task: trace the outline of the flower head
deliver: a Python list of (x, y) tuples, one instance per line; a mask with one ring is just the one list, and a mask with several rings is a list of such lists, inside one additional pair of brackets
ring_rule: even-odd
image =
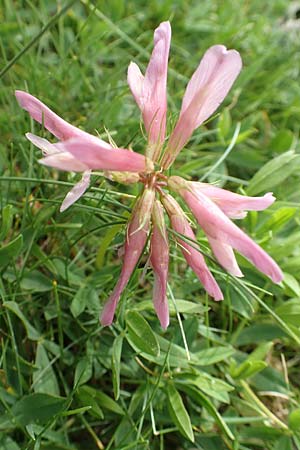
[(193, 230), (184, 212), (172, 194), (178, 195), (186, 204), (205, 233), (217, 262), (233, 276), (243, 276), (235, 257), (234, 250), (240, 253), (276, 283), (282, 281), (282, 272), (273, 259), (235, 224), (229, 219), (241, 219), (251, 210), (260, 211), (271, 205), (275, 199), (270, 192), (261, 197), (250, 197), (239, 195), (206, 183), (187, 181), (177, 176), (169, 177), (163, 172), (170, 167), (195, 130), (215, 112), (231, 88), (242, 67), (240, 55), (236, 50), (228, 50), (222, 45), (215, 45), (207, 50), (187, 85), (177, 123), (166, 143), (167, 95), (167, 71), (171, 34), (170, 22), (162, 22), (154, 33), (154, 47), (144, 76), (135, 62), (130, 63), (128, 70), (128, 83), (134, 98), (141, 112), (148, 138), (145, 152), (145, 156), (123, 148), (116, 148), (97, 137), (89, 134), (69, 124), (30, 94), (20, 91), (15, 92), (21, 107), (28, 111), (32, 118), (45, 126), (59, 141), (52, 143), (30, 133), (26, 135), (29, 140), (43, 151), (44, 157), (39, 161), (43, 164), (67, 171), (83, 172), (82, 179), (67, 195), (60, 209), (66, 209), (82, 195), (88, 187), (92, 170), (102, 170), (109, 179), (127, 183), (141, 182), (143, 188), (127, 226), (124, 250), (124, 259), (119, 279), (102, 312), (101, 321), (103, 325), (111, 325), (119, 300), (149, 240), (150, 261), (154, 275), (153, 303), (162, 327), (167, 328), (169, 321), (167, 294), (167, 282), (169, 262), (169, 245), (166, 220), (167, 216), (178, 245), (187, 263), (195, 273), (209, 295), (215, 300), (223, 300), (223, 295), (202, 254)]

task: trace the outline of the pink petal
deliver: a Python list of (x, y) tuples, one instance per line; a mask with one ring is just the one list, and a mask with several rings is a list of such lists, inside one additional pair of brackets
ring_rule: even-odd
[(132, 218), (127, 229), (127, 236), (125, 244), (124, 259), (121, 272), (119, 279), (102, 312), (100, 320), (102, 325), (106, 326), (112, 323), (116, 307), (122, 292), (126, 286), (146, 244), (149, 230), (150, 217), (155, 195), (154, 190), (146, 189), (138, 202), (134, 210)]
[(88, 189), (90, 182), (91, 171), (89, 170), (84, 172), (82, 178), (67, 194), (61, 205), (60, 210), (60, 212), (63, 212), (79, 199), (85, 192)]
[(37, 161), (43, 165), (55, 168), (61, 170), (66, 171), (83, 172), (89, 169), (85, 164), (73, 157), (70, 153), (58, 151), (56, 154), (52, 154), (41, 159)]
[(242, 64), (240, 56), (238, 52), (234, 50), (228, 50), (222, 45), (215, 45), (207, 50), (187, 86), (183, 100), (180, 115), (175, 128), (170, 138), (167, 152), (164, 156), (162, 164), (165, 169), (169, 167), (175, 159), (177, 155), (187, 142), (195, 129), (211, 116), (223, 101), (241, 70)]
[(275, 198), (271, 192), (267, 193), (262, 197), (252, 197), (240, 195), (218, 187), (217, 186), (213, 186), (207, 183), (191, 182), (194, 192), (198, 191), (203, 193), (219, 206), (222, 211), (230, 218), (242, 218), (246, 216), (246, 210), (253, 210), (258, 211), (263, 210), (270, 206), (275, 200)]
[(170, 188), (177, 191), (182, 196), (193, 213), (199, 224), (207, 235), (212, 238), (230, 246), (237, 250), (248, 259), (263, 273), (270, 277), (276, 283), (280, 282), (283, 277), (281, 270), (272, 258), (259, 246), (251, 239), (226, 216), (218, 206), (202, 193), (198, 191), (196, 192), (188, 188), (188, 184), (184, 189), (184, 180), (179, 177), (172, 177)]
[(80, 161), (79, 161), (72, 155), (64, 150), (60, 143), (52, 144), (47, 140), (31, 133), (26, 133), (26, 136), (29, 141), (42, 150), (43, 154), (45, 157), (39, 160), (40, 164), (56, 168), (60, 170), (82, 172), (89, 168)]
[[(223, 299), (223, 295), (215, 279), (209, 270), (197, 244), (195, 243), (190, 244), (176, 236), (176, 239), (180, 245), (184, 257), (203, 285), (208, 294), (218, 301)], [(176, 232), (185, 236), (196, 242), (196, 238), (182, 210), (176, 201), (169, 195), (163, 195), (162, 201), (170, 218), (172, 227)]]
[(58, 144), (62, 150), (68, 152), (90, 169), (99, 170), (117, 171), (138, 172), (142, 172), (153, 169), (153, 163), (145, 158), (145, 156), (126, 149), (107, 148), (106, 146), (102, 146), (101, 142), (91, 142), (81, 138), (73, 138)]
[(169, 312), (166, 292), (167, 288), (169, 257), (169, 247), (167, 233), (164, 218), (163, 208), (160, 202), (157, 199), (154, 204), (152, 215), (153, 229), (151, 238), (150, 255), (150, 260), (154, 275), (153, 302), (156, 312), (161, 324), (162, 328), (167, 329), (169, 322)]
[(144, 77), (141, 72), (137, 64), (133, 62), (131, 62), (128, 67), (127, 77), (127, 81), (129, 85), (130, 89), (135, 100), (141, 111), (142, 113), (144, 108), (143, 87)]
[(207, 235), (209, 243), (216, 258), (220, 265), (228, 271), (232, 275), (238, 277), (243, 277), (243, 274), (240, 269), (236, 260), (232, 247), (226, 244), (219, 240), (214, 239)]
[[(42, 150), (44, 156), (48, 156), (53, 154), (57, 154), (60, 150), (57, 146), (56, 144), (51, 143), (46, 139), (40, 137), (28, 132), (25, 136), (31, 143), (37, 147)], [(71, 154), (70, 157), (72, 157), (73, 158)]]
[(28, 111), (31, 117), (38, 122), (44, 125), (46, 129), (59, 139), (64, 140), (76, 137), (80, 137), (92, 141), (96, 140), (101, 142), (103, 146), (111, 147), (111, 146), (100, 139), (85, 132), (76, 127), (73, 126), (61, 118), (35, 97), (26, 92), (17, 90), (15, 93), (17, 99), (21, 107), (27, 111)]
[(165, 138), (166, 122), (167, 100), (167, 94), (166, 90), (167, 76), (168, 60), (171, 36), (171, 28), (169, 22), (162, 22), (154, 33), (154, 47), (144, 78), (135, 62), (130, 64), (128, 70), (128, 83), (135, 99), (142, 113), (145, 126), (149, 139), (149, 146), (146, 152), (146, 156), (155, 161), (159, 156), (161, 145)]

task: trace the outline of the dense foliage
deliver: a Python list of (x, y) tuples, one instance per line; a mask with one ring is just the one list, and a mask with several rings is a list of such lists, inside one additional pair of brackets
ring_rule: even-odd
[[(300, 108), (299, 53), (300, 22), (296, 3), (229, 0), (82, 1), (62, 2), (2, 0), (0, 11), (0, 166), (1, 170), (0, 279), (1, 308), (0, 315), (1, 350), (0, 361), (0, 448), (7, 450), (144, 449), (263, 450), (300, 450), (299, 367), (300, 321), (299, 126)], [(242, 72), (222, 107), (207, 124), (199, 128), (172, 168), (172, 173), (194, 181), (204, 178), (239, 193), (258, 196), (272, 190), (278, 201), (264, 212), (251, 212), (237, 223), (278, 262), (286, 278), (276, 286), (239, 255), (237, 259), (246, 277), (239, 279), (229, 276), (211, 259), (209, 264), (225, 296), (224, 302), (215, 303), (207, 296), (173, 240), (171, 244), (172, 259), (168, 292), (171, 320), (167, 331), (161, 329), (151, 302), (153, 275), (147, 268), (147, 255), (142, 258), (123, 295), (112, 327), (100, 327), (99, 314), (118, 277), (121, 261), (117, 253), (123, 242), (126, 224), (139, 186), (125, 186), (94, 175), (91, 190), (65, 213), (59, 213), (60, 202), (79, 176), (47, 169), (36, 163), (40, 153), (23, 137), (26, 131), (44, 133), (18, 106), (14, 96), (14, 89), (28, 90), (73, 124), (107, 139), (107, 133), (118, 145), (142, 152), (146, 141), (140, 129), (140, 116), (126, 82), (126, 71), (131, 59), (145, 69), (151, 51), (153, 30), (161, 21), (170, 19), (173, 33), (168, 84), (169, 127), (174, 125), (186, 83), (207, 48), (217, 43), (240, 51), (244, 64)], [(197, 236), (204, 253), (209, 254), (206, 238), (201, 231)]]

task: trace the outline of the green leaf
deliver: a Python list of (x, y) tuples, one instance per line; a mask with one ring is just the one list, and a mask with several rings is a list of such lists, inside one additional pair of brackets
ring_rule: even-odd
[(137, 348), (142, 352), (144, 352), (154, 356), (159, 356), (160, 350), (158, 342), (155, 335), (152, 330), (150, 326), (143, 316), (136, 311), (129, 311), (126, 315), (126, 322), (128, 331), (128, 335), (127, 337), (130, 344), (131, 340)]
[(115, 236), (120, 230), (123, 226), (124, 225), (120, 224), (118, 225), (114, 225), (108, 228), (105, 234), (101, 240), (101, 244), (98, 249), (96, 257), (95, 264), (97, 269), (101, 269), (103, 267), (105, 255), (107, 250)]
[(99, 403), (96, 398), (96, 390), (87, 386), (82, 386), (77, 389), (76, 396), (80, 404), (84, 406), (90, 406), (89, 413), (90, 414), (100, 419), (104, 419), (104, 415)]
[(65, 410), (67, 402), (65, 398), (53, 396), (42, 393), (36, 393), (25, 396), (14, 405), (11, 410), (15, 417), (15, 420), (24, 426), (29, 424), (35, 422), (42, 424), (46, 423), (56, 415)]
[(194, 436), (191, 423), (190, 418), (179, 393), (176, 389), (174, 385), (170, 383), (167, 387), (167, 392), (168, 406), (170, 413), (171, 417), (181, 434), (192, 442), (194, 442)]
[(291, 147), (293, 143), (294, 139), (294, 135), (292, 131), (288, 129), (280, 129), (272, 139), (269, 145), (269, 147), (272, 151), (277, 153), (282, 152), (288, 151)]
[(14, 313), (22, 322), (26, 330), (26, 331), (28, 338), (35, 341), (40, 339), (41, 337), (40, 333), (32, 326), (20, 309), (18, 304), (16, 302), (12, 301), (8, 301), (3, 303), (4, 308), (5, 307)]
[(246, 358), (250, 361), (253, 361), (262, 360), (267, 357), (273, 347), (274, 343), (271, 341), (269, 342), (264, 342), (256, 347), (255, 350)]
[(114, 401), (111, 397), (104, 393), (100, 391), (97, 391), (97, 395), (96, 396), (99, 402), (102, 407), (111, 411), (115, 413), (115, 414), (124, 415), (124, 411), (123, 410), (116, 401)]
[(185, 383), (177, 384), (178, 388), (183, 391), (187, 393), (190, 397), (200, 405), (204, 407), (208, 412), (216, 421), (219, 426), (222, 430), (228, 437), (229, 439), (234, 440), (235, 438), (231, 431), (227, 425), (222, 417), (216, 409), (211, 401), (203, 394), (202, 394), (200, 390)]
[(12, 223), (13, 219), (13, 206), (8, 204), (2, 210), (2, 220), (0, 234), (0, 241), (1, 241), (6, 238), (11, 228)]
[(25, 273), (20, 283), (21, 288), (25, 290), (28, 290), (32, 292), (47, 292), (53, 289), (53, 285), (51, 280), (38, 270), (35, 270)]
[(298, 327), (300, 326), (300, 299), (296, 298), (297, 299), (292, 299), (288, 301), (287, 301), (275, 309), (276, 314), (278, 314), (280, 318), (289, 324)]
[(221, 139), (225, 140), (229, 133), (231, 126), (232, 123), (231, 118), (230, 111), (228, 108), (224, 108), (221, 113), (218, 122), (218, 128), (219, 134)]
[(287, 336), (283, 329), (276, 324), (266, 322), (258, 323), (257, 324), (251, 325), (243, 330), (241, 332), (238, 337), (237, 344), (241, 346), (258, 343), (265, 341), (270, 341), (276, 339), (281, 339)]
[(21, 251), (23, 244), (23, 237), (21, 234), (0, 249), (0, 267), (4, 267), (5, 266), (13, 259), (14, 259), (18, 256)]
[[(287, 436), (281, 436), (277, 441), (273, 449), (274, 450), (293, 450), (297, 448), (294, 446), (291, 438)], [(299, 426), (298, 429), (293, 431), (299, 431)]]
[(35, 364), (38, 369), (33, 373), (33, 380), (34, 392), (46, 393), (54, 395), (59, 396), (59, 388), (56, 376), (52, 366), (49, 361), (48, 355), (46, 350), (42, 342), (39, 342), (37, 346), (36, 357)]
[(262, 371), (257, 373), (251, 381), (251, 383), (257, 391), (273, 391), (280, 392), (286, 395), (291, 395), (286, 384), (286, 381), (282, 373), (276, 370), (271, 367), (267, 367)]
[(76, 366), (74, 378), (74, 388), (81, 385), (85, 384), (92, 376), (92, 362), (90, 357), (86, 356), (79, 361)]
[(286, 290), (286, 294), (293, 297), (295, 296), (300, 297), (300, 287), (299, 283), (296, 278), (292, 275), (288, 273), (285, 272), (284, 275), (283, 284)]
[(94, 311), (96, 308), (99, 309), (99, 302), (97, 293), (95, 289), (90, 286), (83, 285), (79, 289), (73, 299), (70, 307), (72, 315), (76, 318), (87, 308), (91, 311)]
[[(87, 385), (83, 385), (85, 386), (81, 386), (78, 390), (80, 396), (82, 396), (82, 392), (83, 393), (87, 396), (91, 397), (96, 401), (98, 406), (105, 409), (109, 410), (119, 415), (124, 415), (124, 412), (122, 408), (110, 397), (106, 394), (98, 390)], [(85, 407), (88, 404), (84, 403)]]
[(300, 428), (300, 408), (296, 409), (295, 409), (289, 414), (288, 421), (289, 426), (291, 429), (292, 430), (296, 432), (299, 432)]
[(266, 220), (262, 225), (258, 227), (257, 232), (262, 234), (267, 233), (271, 230), (274, 232), (279, 230), (294, 217), (297, 211), (297, 208), (293, 207), (281, 207), (272, 213), (271, 217)]
[(199, 363), (200, 366), (205, 366), (217, 363), (226, 359), (227, 359), (235, 353), (235, 349), (231, 347), (213, 347), (208, 349), (202, 350), (194, 354), (198, 357)]
[(86, 306), (87, 300), (86, 296), (87, 292), (87, 286), (81, 286), (75, 295), (71, 303), (70, 308), (72, 314), (75, 318), (79, 316), (84, 310)]
[(237, 367), (233, 365), (231, 366), (230, 370), (230, 374), (233, 378), (238, 379), (246, 379), (261, 371), (267, 367), (267, 363), (263, 361), (256, 360), (250, 360), (248, 359), (245, 361)]
[[(170, 315), (176, 315), (176, 312), (192, 315), (198, 314), (202, 314), (210, 309), (199, 302), (195, 302), (177, 299), (176, 300), (176, 309), (173, 303), (170, 303), (169, 308)], [(141, 311), (149, 310), (154, 311), (154, 308), (152, 300), (145, 300), (138, 303), (135, 307), (136, 310)]]
[(194, 385), (204, 393), (224, 403), (229, 403), (229, 399), (228, 392), (235, 390), (233, 387), (224, 381), (218, 378), (214, 377), (207, 373), (198, 371), (195, 370), (195, 373), (184, 372), (180, 375), (176, 375), (176, 381), (179, 381), (183, 383), (186, 382), (190, 385)]
[(0, 446), (1, 450), (20, 450), (20, 448), (15, 441), (14, 441), (8, 436), (3, 436), (0, 436)]
[(293, 173), (299, 170), (300, 164), (300, 155), (295, 154), (294, 151), (288, 151), (276, 157), (270, 161), (265, 164), (254, 176), (250, 182), (247, 189), (247, 195), (255, 195), (261, 192), (271, 189), (281, 183)]
[(120, 335), (114, 340), (112, 351), (112, 363), (111, 361), (112, 369), (112, 377), (114, 396), (116, 400), (118, 400), (120, 393), (120, 366), (122, 349), (123, 341), (123, 337), (124, 336)]

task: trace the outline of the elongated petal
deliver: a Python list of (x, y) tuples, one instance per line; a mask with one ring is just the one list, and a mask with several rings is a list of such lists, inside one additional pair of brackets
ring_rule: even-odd
[(45, 139), (35, 135), (31, 133), (26, 133), (26, 136), (29, 141), (42, 150), (43, 154), (45, 157), (39, 160), (39, 163), (48, 166), (56, 168), (60, 170), (81, 172), (86, 170), (87, 166), (80, 161), (77, 160), (73, 155), (69, 153), (64, 151), (64, 147), (59, 143), (54, 144)]
[(219, 240), (214, 239), (207, 235), (209, 243), (214, 254), (216, 258), (220, 265), (224, 268), (232, 275), (238, 277), (243, 277), (243, 274), (240, 269), (237, 263), (232, 247), (226, 244)]
[[(144, 193), (138, 202), (134, 210), (132, 219), (129, 224), (127, 230), (127, 236), (125, 244), (124, 257), (121, 273), (119, 279), (102, 312), (100, 320), (102, 325), (106, 326), (112, 323), (116, 307), (120, 298), (122, 292), (126, 286), (146, 244), (149, 230), (150, 216), (155, 194), (153, 190), (152, 201), (148, 193), (150, 192)], [(144, 218), (141, 212), (146, 210), (150, 212), (148, 215), (148, 220), (144, 222)]]
[(211, 116), (223, 101), (241, 70), (242, 64), (240, 56), (238, 52), (234, 50), (228, 50), (222, 45), (215, 45), (207, 50), (194, 74), (188, 84), (183, 99), (180, 115), (177, 123), (170, 139), (167, 151), (163, 159), (163, 167), (168, 168), (175, 159), (177, 155), (187, 142), (195, 129)]
[(164, 218), (163, 208), (160, 202), (157, 199), (154, 204), (152, 215), (153, 228), (152, 232), (150, 250), (150, 260), (154, 275), (153, 302), (156, 312), (161, 324), (162, 328), (166, 329), (169, 323), (169, 313), (167, 297), (166, 293), (167, 289), (168, 270), (169, 262), (169, 247), (167, 233)]
[(167, 96), (166, 89), (168, 60), (171, 36), (171, 28), (169, 22), (162, 22), (154, 33), (154, 47), (144, 78), (135, 62), (131, 63), (128, 69), (128, 82), (133, 95), (142, 113), (145, 126), (148, 136), (150, 145), (146, 151), (146, 156), (155, 161), (158, 158), (161, 146), (156, 144), (163, 143), (165, 136), (166, 124)]
[[(57, 154), (60, 150), (56, 145), (57, 144), (50, 143), (47, 139), (43, 138), (40, 137), (28, 132), (27, 134), (26, 132), (26, 137), (31, 143), (37, 147), (42, 150), (44, 156), (48, 156), (53, 154)], [(70, 156), (73, 158), (71, 154)]]
[(191, 182), (190, 184), (196, 192), (198, 191), (204, 194), (217, 204), (226, 215), (231, 218), (242, 218), (246, 216), (246, 211), (253, 210), (258, 211), (263, 210), (270, 206), (275, 200), (275, 198), (271, 192), (267, 193), (261, 197), (252, 197), (240, 195), (218, 187), (217, 186), (213, 186), (207, 183)]
[(45, 158), (41, 158), (38, 162), (43, 165), (65, 171), (83, 172), (89, 169), (85, 164), (75, 158), (73, 158), (71, 154), (67, 152), (63, 152), (59, 151), (58, 153), (47, 156)]
[(127, 77), (127, 81), (133, 96), (137, 104), (141, 111), (142, 113), (144, 109), (144, 107), (143, 86), (144, 80), (144, 76), (141, 72), (137, 64), (133, 62), (131, 62), (128, 67)]
[(38, 122), (44, 125), (46, 129), (59, 139), (64, 140), (76, 137), (80, 137), (92, 141), (96, 140), (101, 142), (103, 146), (110, 148), (110, 145), (98, 138), (89, 134), (70, 124), (61, 118), (38, 99), (24, 91), (17, 90), (15, 93), (17, 99), (21, 107), (27, 111), (28, 111), (31, 117)]
[(62, 150), (68, 152), (73, 155), (76, 159), (80, 161), (90, 169), (99, 170), (117, 171), (138, 172), (142, 172), (153, 169), (153, 164), (142, 155), (126, 149), (119, 149), (103, 147), (101, 143), (91, 142), (81, 138), (73, 138), (58, 144)]
[(81, 180), (77, 183), (75, 185), (67, 194), (60, 208), (60, 212), (63, 212), (79, 199), (85, 192), (88, 188), (90, 183), (91, 170), (84, 172)]
[(194, 241), (194, 242), (190, 244), (186, 241), (176, 236), (176, 239), (180, 245), (183, 255), (189, 265), (195, 273), (203, 285), (208, 294), (218, 301), (223, 299), (223, 295), (215, 279), (209, 270), (196, 242), (196, 238), (182, 210), (176, 201), (169, 195), (165, 195), (162, 199), (163, 204), (165, 207), (170, 218), (172, 227), (176, 232)]
[(199, 224), (207, 235), (232, 247), (237, 250), (248, 259), (263, 273), (270, 277), (276, 283), (280, 282), (283, 277), (281, 270), (272, 258), (258, 245), (251, 239), (226, 216), (218, 206), (203, 194), (198, 191), (196, 193), (188, 189), (183, 187), (184, 180), (173, 180), (180, 177), (172, 177), (170, 187), (178, 192), (182, 196), (193, 213)]

